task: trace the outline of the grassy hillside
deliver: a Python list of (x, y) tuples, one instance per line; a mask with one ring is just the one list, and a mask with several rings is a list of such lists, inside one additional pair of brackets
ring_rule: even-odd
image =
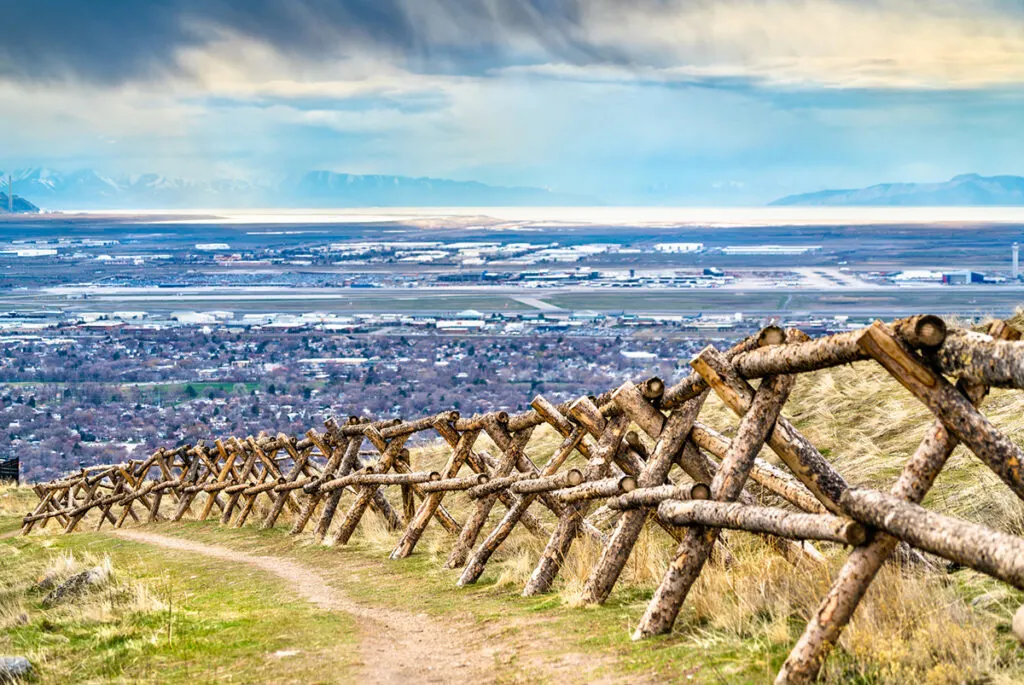
[[(288, 557), (316, 569), (344, 594), (364, 604), (424, 614), (500, 650), (485, 655), (502, 681), (581, 681), (580, 677), (678, 682), (755, 683), (770, 681), (847, 553), (840, 546), (820, 545), (831, 561), (831, 569), (795, 569), (745, 533), (729, 533), (732, 566), (715, 565), (703, 574), (670, 636), (633, 644), (628, 637), (672, 556), (673, 545), (659, 529), (646, 530), (609, 604), (599, 608), (579, 608), (575, 600), (600, 550), (593, 544), (576, 544), (554, 594), (536, 600), (518, 597), (544, 543), (518, 530), (492, 562), (478, 586), (461, 590), (453, 585), (459, 573), (442, 569), (452, 539), (433, 525), (411, 558), (394, 563), (386, 559), (397, 538), (368, 514), (348, 547), (329, 548), (288, 537), (284, 521), (274, 531), (230, 530), (209, 522), (154, 526), (157, 532), (265, 555)], [(359, 632), (344, 615), (324, 613), (288, 596), (274, 579), (241, 580), (228, 562), (193, 559), (95, 533), (55, 536), (46, 533), (0, 540), (0, 653), (25, 653), (40, 662), (44, 682), (66, 679), (71, 671), (97, 681), (113, 678), (131, 681), (166, 673), (169, 681), (227, 675), (237, 681), (309, 679), (328, 644)], [(1024, 595), (970, 570), (927, 574), (887, 568), (875, 583), (823, 675), (830, 683), (1010, 683), (1024, 680), (1024, 651), (1009, 634), (1010, 619)], [(927, 411), (880, 369), (863, 364), (802, 376), (784, 412), (854, 484), (888, 488), (932, 419)], [(971, 455), (958, 448), (926, 505), (1018, 534), (1024, 533), (1024, 507)], [(70, 553), (79, 564), (110, 561), (116, 582), (80, 608), (44, 608), (35, 581), (50, 567), (59, 567)], [(1024, 395), (996, 390), (984, 405), (987, 415), (1016, 441), (1024, 445)], [(16, 518), (32, 504), (24, 491), (0, 493), (0, 532), (16, 528)], [(701, 417), (727, 434), (737, 422), (714, 397)], [(542, 461), (558, 442), (553, 433), (541, 430), (527, 450), (536, 461)], [(354, 672), (344, 649), (329, 649), (338, 669), (320, 680), (349, 680)], [(439, 464), (447, 453), (438, 446), (418, 450), (412, 457), (417, 469)], [(444, 500), (460, 519), (469, 511), (457, 496)], [(589, 670), (564, 664), (566, 652), (582, 656)], [(173, 641), (165, 637), (168, 604), (174, 604)], [(284, 667), (274, 653), (300, 650)]]

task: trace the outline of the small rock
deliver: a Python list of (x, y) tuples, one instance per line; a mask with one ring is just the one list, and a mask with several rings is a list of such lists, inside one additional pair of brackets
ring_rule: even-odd
[(19, 656), (0, 656), (0, 683), (14, 683), (33, 675), (33, 667), (27, 658)]
[(82, 594), (88, 588), (105, 584), (110, 578), (109, 570), (102, 567), (97, 567), (80, 572), (70, 577), (45, 596), (42, 602), (44, 606), (49, 607)]
[(998, 598), (991, 593), (986, 592), (978, 596), (971, 600), (970, 604), (975, 607), (982, 608), (987, 608), (998, 602)]

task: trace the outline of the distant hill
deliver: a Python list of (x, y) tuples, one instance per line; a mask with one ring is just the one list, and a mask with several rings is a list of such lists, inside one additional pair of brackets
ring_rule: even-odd
[(383, 175), (359, 175), (321, 171), (312, 171), (288, 177), (276, 183), (256, 183), (235, 179), (200, 181), (150, 174), (109, 177), (90, 169), (66, 173), (44, 168), (36, 168), (13, 172), (15, 186), (47, 209), (151, 209), (303, 207), (444, 206), (553, 205), (570, 203), (574, 200), (540, 188), (491, 186), (479, 182)]
[(770, 206), (1000, 206), (1024, 206), (1024, 177), (1007, 175), (1003, 176), (984, 177), (977, 174), (964, 174), (942, 183), (893, 183), (874, 185), (863, 189), (829, 190), (788, 196), (772, 202)]
[[(39, 207), (19, 196), (15, 194), (13, 205), (13, 213), (39, 213)], [(9, 214), (11, 205), (9, 195), (0, 192), (0, 214)]]

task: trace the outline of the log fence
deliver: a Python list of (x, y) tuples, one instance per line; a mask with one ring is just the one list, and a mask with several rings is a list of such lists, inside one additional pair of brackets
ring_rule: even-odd
[[(941, 318), (924, 315), (812, 340), (798, 330), (769, 327), (723, 352), (708, 346), (690, 362), (691, 372), (671, 386), (656, 377), (557, 405), (538, 395), (521, 415), (498, 411), (464, 418), (453, 410), (415, 420), (327, 419), (324, 431), (311, 430), (301, 437), (280, 434), (222, 438), (156, 451), (146, 459), (93, 467), (35, 487), (40, 502), (23, 520), (23, 534), (54, 524), (70, 534), (89, 520), (93, 528), (218, 516), (222, 525), (238, 527), (254, 519), (261, 529), (279, 526), (287, 510), (292, 536), (310, 529), (314, 541), (348, 544), (368, 510), (399, 537), (390, 558), (410, 556), (432, 523), (453, 538), (445, 567), (461, 570), (459, 586), (477, 583), (494, 554), (518, 527), (546, 543), (522, 595), (531, 596), (550, 591), (576, 538), (586, 535), (603, 549), (584, 586), (583, 602), (600, 605), (609, 598), (645, 526), (657, 526), (678, 544), (671, 564), (634, 632), (634, 640), (669, 632), (704, 566), (733, 529), (753, 533), (794, 565), (825, 563), (818, 545), (849, 556), (776, 678), (777, 683), (812, 683), (885, 560), (925, 561), (919, 550), (976, 570), (1024, 590), (1024, 538), (927, 510), (920, 504), (956, 446), (962, 444), (1024, 500), (1023, 452), (978, 409), (990, 387), (1024, 389), (1024, 343), (1016, 330), (997, 320), (983, 333), (949, 329)], [(850, 485), (823, 454), (783, 416), (784, 405), (800, 374), (856, 362), (877, 362), (936, 417), (888, 493)], [(448, 454), (439, 470), (415, 469), (407, 441), (414, 435), (434, 435)], [(698, 420), (706, 400), (713, 392), (739, 419), (733, 438), (727, 438)], [(561, 441), (543, 464), (536, 463), (535, 428), (548, 425)], [(1024, 642), (1024, 608), (1014, 617), (1013, 630)], [(764, 445), (779, 457), (780, 467), (758, 457)], [(493, 456), (477, 444), (485, 434), (498, 452)], [(468, 511), (463, 522), (451, 511)]]

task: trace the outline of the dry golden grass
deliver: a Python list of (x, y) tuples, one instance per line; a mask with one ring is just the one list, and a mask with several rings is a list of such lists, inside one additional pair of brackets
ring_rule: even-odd
[[(1020, 593), (966, 570), (952, 575), (913, 573), (887, 566), (874, 583), (824, 674), (827, 682), (927, 683), (1012, 682), (1024, 666), (1024, 659), (1004, 637), (1009, 618), (1021, 601)], [(826, 456), (851, 484), (888, 489), (934, 417), (878, 366), (864, 363), (801, 376), (784, 413)], [(796, 569), (748, 534), (732, 532), (727, 539), (735, 561), (728, 567), (712, 563), (701, 576), (678, 623), (695, 647), (722, 649), (725, 642), (761, 641), (783, 652), (797, 637), (847, 554), (840, 546), (819, 545), (830, 561), (829, 569)], [(958, 448), (925, 503), (932, 508), (1018, 534), (1024, 531), (1024, 506), (988, 469), (963, 448)], [(650, 592), (661, 579), (674, 553), (674, 543), (653, 525), (645, 529), (617, 586), (617, 593)], [(499, 586), (523, 587), (544, 543), (517, 529), (489, 566)], [(600, 554), (599, 545), (583, 539), (575, 545), (562, 570), (558, 594), (565, 604), (576, 605), (584, 583)], [(983, 406), (988, 417), (1015, 441), (1024, 445), (1024, 395), (996, 389)], [(730, 435), (737, 420), (716, 397), (710, 397), (700, 420)], [(536, 463), (544, 462), (560, 441), (552, 430), (540, 428), (527, 450)], [(448, 453), (441, 445), (414, 452), (415, 468), (439, 468)], [(424, 549), (443, 564), (450, 542), (443, 535), (428, 536)], [(383, 550), (393, 545), (394, 536), (378, 526), (370, 537)], [(462, 498), (445, 499), (460, 520), (468, 511)], [(504, 511), (499, 504), (492, 514), (492, 525)], [(540, 506), (530, 510), (552, 522)], [(761, 457), (779, 463), (767, 448)]]

